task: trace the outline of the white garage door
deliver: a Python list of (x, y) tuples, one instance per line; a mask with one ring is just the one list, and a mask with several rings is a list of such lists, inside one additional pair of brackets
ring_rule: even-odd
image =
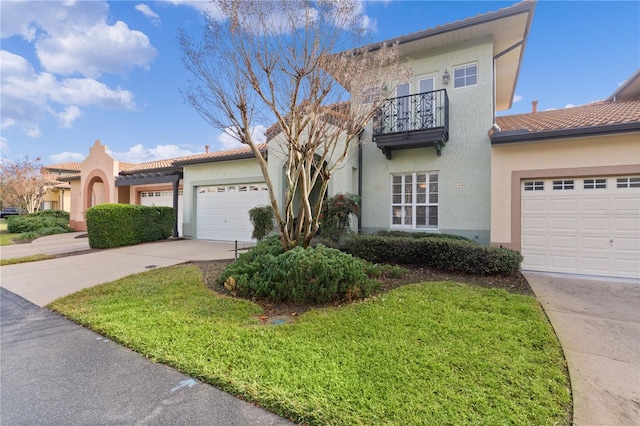
[(263, 183), (256, 184), (201, 186), (197, 188), (197, 239), (205, 239), (227, 241), (250, 241), (253, 229), (250, 221), (248, 212), (251, 208), (269, 203), (267, 186)]
[[(147, 191), (145, 192), (141, 192), (141, 205), (146, 206), (162, 206), (173, 207), (173, 191)], [(178, 204), (178, 229), (179, 235), (182, 235), (182, 212), (183, 196), (182, 198), (183, 191), (179, 189)]]
[(526, 270), (570, 273), (617, 277), (640, 278), (640, 177), (582, 178), (526, 180), (522, 182), (522, 253), (524, 257), (522, 268)]

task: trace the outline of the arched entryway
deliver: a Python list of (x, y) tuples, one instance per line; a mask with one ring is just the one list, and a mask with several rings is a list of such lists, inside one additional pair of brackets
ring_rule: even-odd
[(93, 206), (110, 202), (110, 194), (109, 185), (107, 185), (107, 178), (104, 172), (100, 170), (94, 170), (89, 175), (86, 180), (83, 191), (84, 211)]

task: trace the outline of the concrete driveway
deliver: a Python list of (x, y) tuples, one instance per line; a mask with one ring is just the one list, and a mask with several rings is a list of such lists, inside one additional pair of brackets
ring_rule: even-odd
[(574, 401), (574, 425), (622, 426), (640, 426), (640, 281), (623, 279), (600, 279), (552, 274), (526, 272), (523, 273), (542, 304), (557, 334), (567, 359)]
[[(42, 261), (3, 266), (0, 278), (0, 286), (40, 306), (44, 306), (58, 298), (95, 285), (108, 282), (153, 268), (171, 266), (188, 261), (226, 259), (233, 259), (235, 255), (235, 242), (229, 242), (194, 240), (169, 240), (165, 241), (97, 251), (91, 253), (64, 257)], [(1, 252), (2, 258), (25, 257), (28, 250), (48, 254), (57, 254), (89, 249), (87, 239), (77, 239), (71, 234), (64, 234), (56, 239), (45, 238), (36, 240), (29, 245), (4, 246)], [(250, 243), (239, 243), (239, 247), (247, 247)]]

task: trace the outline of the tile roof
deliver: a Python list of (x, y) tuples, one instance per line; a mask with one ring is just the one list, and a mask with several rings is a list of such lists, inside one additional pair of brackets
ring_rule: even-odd
[(538, 132), (573, 129), (629, 123), (640, 122), (640, 99), (626, 101), (610, 102), (602, 101), (576, 107), (531, 113), (496, 117), (496, 123), (502, 130), (495, 135), (509, 131)]
[(45, 166), (46, 169), (53, 170), (76, 171), (80, 172), (81, 168), (81, 164), (78, 162), (67, 162), (65, 163), (61, 163), (53, 164)]
[[(248, 155), (252, 153), (250, 146), (245, 146), (238, 148), (229, 150), (204, 153), (170, 160), (176, 166), (186, 163), (193, 162), (207, 162), (207, 160), (215, 161), (223, 160), (227, 158), (231, 159), (234, 157), (244, 155)], [(264, 153), (267, 149), (267, 143), (257, 145), (260, 152)]]

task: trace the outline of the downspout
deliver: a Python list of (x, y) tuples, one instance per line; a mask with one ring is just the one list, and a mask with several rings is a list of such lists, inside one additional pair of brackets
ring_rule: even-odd
[(362, 234), (362, 165), (363, 161), (362, 154), (362, 144), (361, 139), (364, 128), (358, 135), (358, 195), (360, 202), (360, 207), (358, 210), (358, 235)]
[(174, 217), (174, 221), (172, 235), (173, 238), (178, 238), (178, 200), (178, 196), (179, 180), (180, 180), (179, 176), (175, 176), (177, 177), (173, 182), (173, 199)]

